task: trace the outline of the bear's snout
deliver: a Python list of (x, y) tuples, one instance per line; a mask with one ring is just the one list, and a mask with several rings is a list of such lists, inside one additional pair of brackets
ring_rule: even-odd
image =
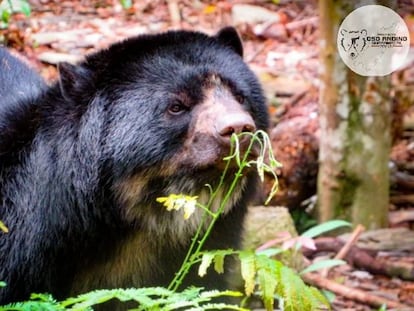
[[(226, 115), (221, 116), (217, 119), (215, 129), (216, 127), (216, 135), (221, 142), (228, 144), (230, 144), (230, 139), (233, 134), (240, 134), (243, 132), (255, 132), (256, 128), (255, 124), (251, 116), (246, 112), (237, 112), (239, 113), (234, 113)], [(244, 140), (244, 137), (241, 138)]]

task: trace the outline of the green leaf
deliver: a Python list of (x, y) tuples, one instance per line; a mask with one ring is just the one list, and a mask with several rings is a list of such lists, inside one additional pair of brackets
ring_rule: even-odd
[(203, 254), (201, 263), (199, 267), (198, 274), (201, 277), (205, 276), (207, 272), (208, 267), (210, 266), (212, 262), (214, 257), (214, 253), (208, 252)]
[(28, 1), (21, 0), (20, 5), (20, 9), (22, 13), (26, 16), (30, 16), (31, 12), (31, 8), (29, 3), (28, 2)]
[(11, 13), (8, 10), (4, 9), (1, 13), (1, 19), (6, 25), (9, 22)]
[(302, 299), (304, 284), (301, 286), (297, 279), (299, 278), (292, 270), (288, 268), (283, 266), (280, 272), (280, 281), (282, 285), (282, 289), (280, 295), (282, 297), (284, 304), (284, 310), (288, 311), (303, 310), (309, 310), (304, 307)]
[(336, 298), (336, 294), (330, 291), (326, 290), (322, 290), (320, 291), (322, 295), (323, 295), (325, 300), (328, 302), (326, 303), (332, 303), (335, 299)]
[(327, 297), (318, 290), (317, 288), (313, 287), (307, 287), (306, 294), (306, 299), (308, 299), (311, 303), (310, 307), (311, 309), (309, 310), (330, 310), (330, 305), (328, 300)]
[(283, 265), (278, 261), (268, 257), (265, 255), (257, 255), (256, 257), (257, 273), (258, 277), (257, 279), (259, 287), (261, 290), (261, 296), (265, 306), (266, 310), (273, 310), (274, 300), (275, 295), (279, 294), (281, 288), (280, 279), (280, 272)]
[(274, 304), (274, 294), (276, 290), (278, 283), (276, 277), (264, 269), (260, 269), (257, 274), (258, 274), (258, 278), (259, 288), (261, 289), (262, 299), (264, 303), (266, 310), (273, 310)]
[(247, 251), (243, 251), (239, 253), (239, 258), (241, 262), (241, 273), (242, 277), (245, 282), (245, 292), (247, 296), (250, 296), (254, 291), (255, 284), (256, 266), (255, 254), (253, 252)]
[(5, 282), (1, 281), (0, 282), (0, 288), (3, 287), (5, 287), (7, 284)]
[(257, 255), (263, 255), (267, 257), (272, 257), (281, 253), (286, 252), (283, 249), (279, 248), (268, 248), (257, 252)]
[(217, 273), (221, 274), (224, 273), (224, 257), (225, 257), (224, 253), (217, 253), (214, 257), (214, 269)]
[(122, 6), (124, 9), (128, 9), (132, 7), (132, 0), (120, 0), (120, 2)]
[(302, 236), (313, 238), (320, 235), (333, 230), (337, 229), (341, 227), (350, 227), (353, 225), (352, 224), (346, 221), (342, 220), (333, 220), (318, 225), (309, 229), (302, 234)]
[(306, 268), (300, 272), (300, 274), (304, 274), (310, 272), (326, 268), (328, 268), (340, 265), (346, 264), (346, 262), (342, 260), (336, 259), (331, 259), (327, 260), (324, 260), (316, 262), (310, 265)]

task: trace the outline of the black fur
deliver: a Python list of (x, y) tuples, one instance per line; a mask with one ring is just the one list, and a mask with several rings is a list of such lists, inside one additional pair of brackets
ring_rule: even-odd
[(33, 121), (37, 119), (35, 109), (35, 98), (42, 93), (46, 89), (46, 85), (42, 78), (30, 68), (15, 57), (10, 54), (6, 49), (0, 46), (0, 169), (15, 160), (17, 156), (15, 152), (22, 148), (25, 142), (31, 139), (34, 133), (33, 125)]
[[(228, 101), (242, 98), (239, 110), (252, 116), (257, 129), (266, 129), (268, 124), (267, 114), (261, 89), (255, 77), (241, 59), (242, 50), (240, 41), (235, 30), (226, 29), (214, 37), (195, 32), (179, 31), (132, 38), (89, 56), (80, 65), (61, 64), (59, 81), (46, 90), (42, 80), (4, 50), (0, 50), (2, 59), (10, 62), (12, 70), (8, 71), (2, 65), (0, 73), (1, 106), (0, 123), (0, 193), (1, 197), (0, 218), (9, 228), (10, 233), (0, 233), (0, 279), (8, 284), (0, 290), (0, 303), (27, 299), (32, 292), (48, 292), (59, 298), (93, 289), (139, 286), (168, 285), (182, 261), (193, 235), (197, 219), (185, 221), (179, 213), (168, 212), (155, 199), (173, 192), (197, 195), (208, 192), (205, 183), (216, 185), (221, 172), (220, 160), (228, 151), (212, 137), (198, 134), (189, 142), (200, 107), (206, 100), (205, 91), (212, 76), (217, 77), (231, 94)], [(256, 175), (253, 171), (246, 174), (246, 178), (232, 201), (233, 205), (217, 224), (207, 244), (208, 248), (238, 248), (246, 206), (255, 190)], [(187, 284), (200, 284), (212, 288), (225, 288), (225, 276), (213, 273), (202, 279), (192, 275)], [(176, 114), (168, 112), (173, 103), (179, 103), (184, 109)], [(23, 88), (24, 96), (14, 97)], [(200, 141), (207, 150), (202, 152)]]

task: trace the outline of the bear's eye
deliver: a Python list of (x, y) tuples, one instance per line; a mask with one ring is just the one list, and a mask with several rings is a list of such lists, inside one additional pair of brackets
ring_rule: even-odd
[(239, 94), (238, 94), (234, 96), (237, 102), (242, 105), (245, 103), (245, 97)]
[(169, 113), (170, 113), (174, 115), (178, 115), (183, 113), (187, 111), (188, 111), (188, 107), (185, 105), (180, 101), (174, 101), (168, 108)]

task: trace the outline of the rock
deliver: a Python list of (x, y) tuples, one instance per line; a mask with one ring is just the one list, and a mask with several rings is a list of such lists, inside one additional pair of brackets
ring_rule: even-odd
[[(292, 219), (287, 208), (281, 207), (272, 207), (258, 206), (249, 208), (249, 212), (245, 221), (245, 232), (243, 240), (243, 249), (252, 250), (256, 249), (265, 243), (278, 238), (281, 233), (289, 233), (292, 237), (296, 237), (297, 233)], [(287, 251), (277, 258), (287, 265), (295, 269), (299, 270), (303, 268), (303, 258), (300, 252)], [(280, 247), (279, 246), (271, 246), (273, 247)]]
[(245, 23), (253, 25), (261, 23), (274, 23), (280, 21), (280, 16), (275, 12), (273, 12), (262, 7), (252, 5), (244, 4), (235, 4), (232, 8), (232, 15), (233, 25), (237, 25)]
[[(362, 233), (357, 242), (357, 246), (363, 249), (366, 249), (378, 251), (408, 251), (413, 249), (414, 241), (414, 231), (410, 230), (406, 228), (386, 228), (384, 229), (372, 230)], [(346, 240), (349, 238), (349, 234), (345, 234), (340, 236), (340, 240)]]

